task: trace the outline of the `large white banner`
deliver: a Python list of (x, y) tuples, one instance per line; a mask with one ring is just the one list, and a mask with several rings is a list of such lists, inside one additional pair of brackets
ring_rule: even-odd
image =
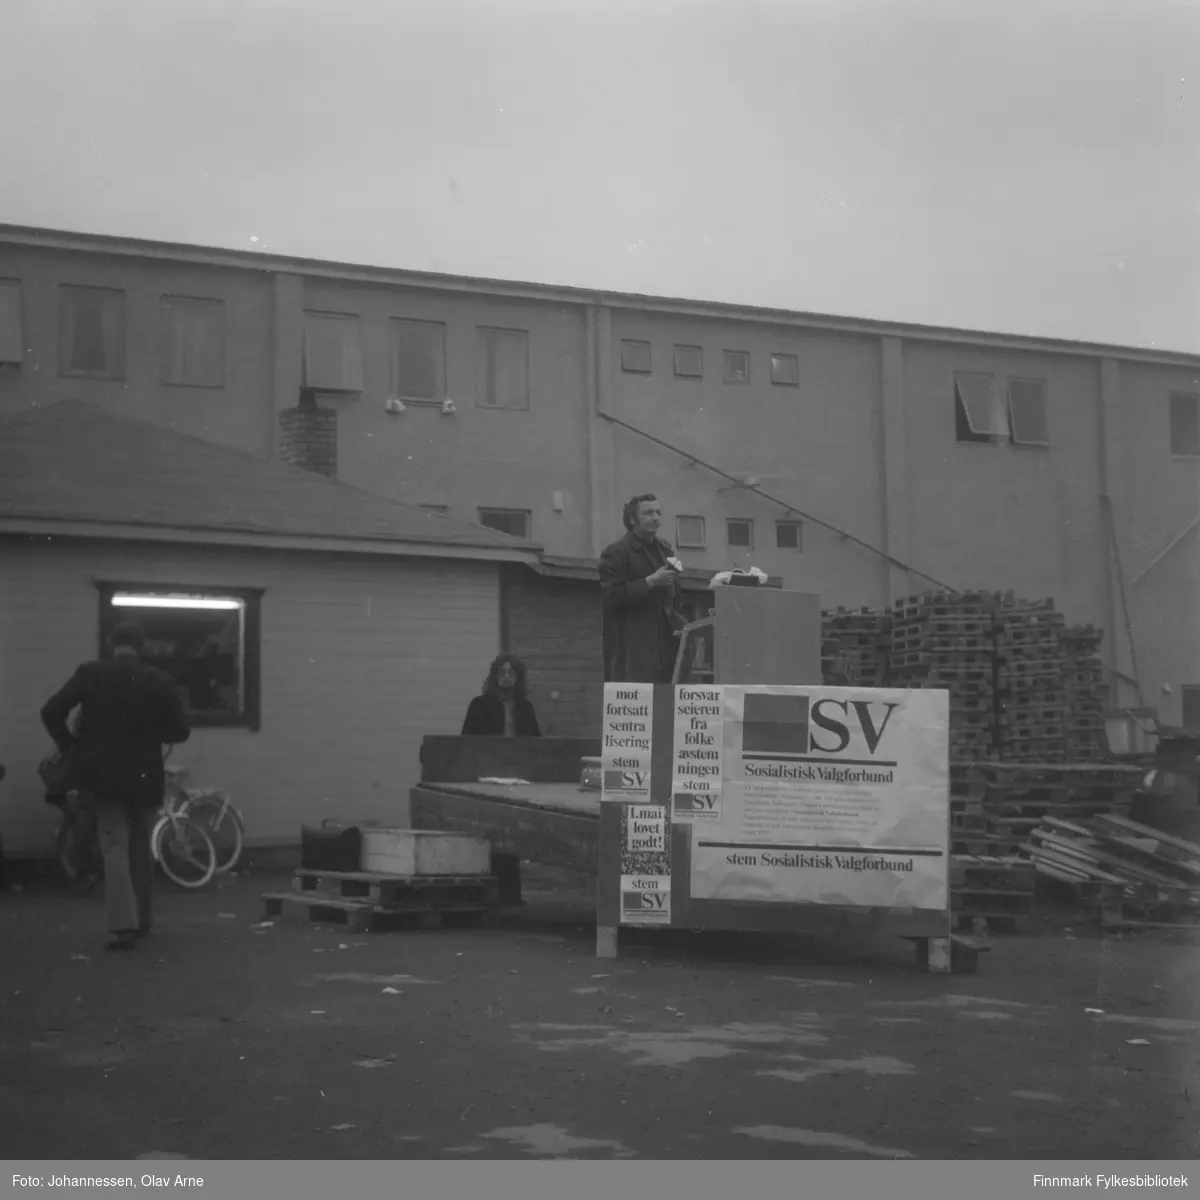
[[(675, 821), (692, 819), (691, 896), (697, 899), (792, 902), (855, 906), (948, 909), (949, 797), (949, 697), (946, 691), (762, 686), (677, 689), (672, 814)], [(715, 762), (720, 772), (719, 795), (704, 768)], [(679, 757), (692, 747), (705, 752), (704, 757)], [(680, 761), (699, 771), (695, 776), (680, 773)], [(719, 754), (707, 741), (717, 731)]]

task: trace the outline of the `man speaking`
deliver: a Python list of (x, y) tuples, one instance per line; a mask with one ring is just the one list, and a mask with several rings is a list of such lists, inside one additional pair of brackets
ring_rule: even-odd
[(623, 520), (627, 533), (603, 551), (599, 566), (604, 615), (603, 643), (605, 682), (671, 683), (679, 642), (678, 634), (686, 622), (679, 605), (677, 580), (682, 569), (670, 544), (658, 536), (662, 510), (654, 494), (636, 496), (624, 506)]

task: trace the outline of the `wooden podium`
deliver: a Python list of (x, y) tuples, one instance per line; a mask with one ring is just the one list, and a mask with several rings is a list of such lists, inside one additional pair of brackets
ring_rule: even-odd
[(687, 683), (688, 652), (698, 637), (712, 637), (713, 684), (817, 686), (823, 682), (821, 669), (822, 623), (819, 594), (764, 587), (722, 586), (714, 589), (715, 605), (713, 615), (686, 626), (680, 640), (672, 684)]

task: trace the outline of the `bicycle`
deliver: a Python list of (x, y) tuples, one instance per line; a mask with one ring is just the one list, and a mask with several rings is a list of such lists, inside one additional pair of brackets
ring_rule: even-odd
[(229, 873), (240, 860), (244, 848), (245, 832), (244, 820), (241, 813), (233, 804), (227, 792), (216, 788), (187, 788), (183, 786), (187, 778), (188, 768), (181, 766), (168, 766), (167, 770), (168, 786), (179, 798), (179, 811), (182, 816), (201, 825), (212, 843), (216, 854), (215, 874)]
[[(195, 890), (206, 886), (217, 872), (219, 859), (217, 849), (202, 823), (187, 812), (190, 797), (177, 781), (185, 768), (164, 766), (166, 777), (163, 800), (150, 834), (150, 847), (153, 860), (173, 883), (188, 890)], [(56, 849), (60, 869), (68, 880), (94, 887), (103, 876), (103, 862), (97, 842), (94, 815), (81, 809), (86, 803), (78, 792), (71, 791), (64, 797), (63, 814), (56, 837)], [(172, 752), (168, 748), (164, 760)]]
[[(163, 766), (166, 774), (163, 803), (150, 835), (152, 856), (168, 877), (182, 888), (193, 890), (206, 886), (216, 874), (218, 856), (214, 845), (206, 830), (187, 814), (187, 794), (176, 781), (182, 769)], [(172, 753), (169, 748), (163, 759)]]

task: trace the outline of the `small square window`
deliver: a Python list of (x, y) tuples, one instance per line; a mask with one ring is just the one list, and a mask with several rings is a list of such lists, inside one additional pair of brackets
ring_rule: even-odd
[(364, 391), (363, 364), (359, 319), (357, 315), (336, 313), (306, 312), (304, 319), (304, 341), (303, 386), (313, 391), (336, 393), (358, 393)]
[(650, 374), (652, 369), (651, 343), (647, 341), (629, 340), (622, 340), (621, 345), (621, 358), (622, 368), (624, 372)]
[(393, 319), (390, 324), (390, 396), (412, 403), (438, 403), (445, 397), (445, 326), (441, 323), (404, 319)]
[(528, 331), (490, 328), (480, 328), (482, 360), (482, 391), (479, 401), (481, 407), (517, 410), (528, 410), (529, 403)]
[(702, 549), (706, 546), (705, 518), (701, 516), (678, 516), (676, 530), (676, 543), (679, 548)]
[(0, 365), (13, 365), (22, 363), (24, 338), (22, 316), (22, 297), (20, 281), (15, 279), (0, 279)]
[(491, 509), (480, 508), (479, 513), (479, 523), (485, 527), (513, 537), (528, 540), (530, 535), (531, 512), (527, 510)]
[(1013, 444), (1049, 446), (1048, 422), (1044, 381), (1038, 380), (1012, 379), (1008, 385), (1009, 419)]
[(162, 381), (168, 385), (219, 388), (225, 383), (225, 319), (224, 304), (221, 300), (162, 295), (160, 306), (161, 332), (161, 363)]
[(106, 651), (109, 636), (117, 623), (133, 619), (146, 633), (145, 661), (171, 676), (192, 726), (260, 728), (260, 614), (261, 592), (256, 589), (233, 590), (99, 583), (102, 653)]
[(776, 528), (777, 548), (790, 549), (800, 551), (802, 547), (802, 525), (800, 521), (789, 520), (776, 522)]
[(771, 354), (771, 382), (776, 385), (797, 387), (799, 380), (798, 371), (798, 356), (787, 354)]
[(59, 369), (61, 375), (118, 380), (125, 377), (125, 293), (121, 290), (84, 286), (63, 285), (60, 289), (60, 356)]
[(750, 382), (750, 353), (744, 351), (726, 350), (723, 355), (724, 373), (723, 377), (725, 383), (744, 384)]
[(1170, 424), (1170, 445), (1171, 453), (1176, 455), (1193, 456), (1200, 455), (1200, 395), (1175, 393), (1170, 396), (1169, 420)]
[(701, 347), (677, 345), (674, 349), (674, 373), (677, 377), (694, 378), (703, 378), (703, 353)]
[(956, 417), (956, 439), (961, 442), (989, 442), (1008, 434), (1007, 416), (1000, 402), (994, 376), (981, 374), (956, 374), (954, 378)]
[(729, 547), (753, 549), (753, 521), (748, 519), (728, 519), (727, 524), (727, 539)]

